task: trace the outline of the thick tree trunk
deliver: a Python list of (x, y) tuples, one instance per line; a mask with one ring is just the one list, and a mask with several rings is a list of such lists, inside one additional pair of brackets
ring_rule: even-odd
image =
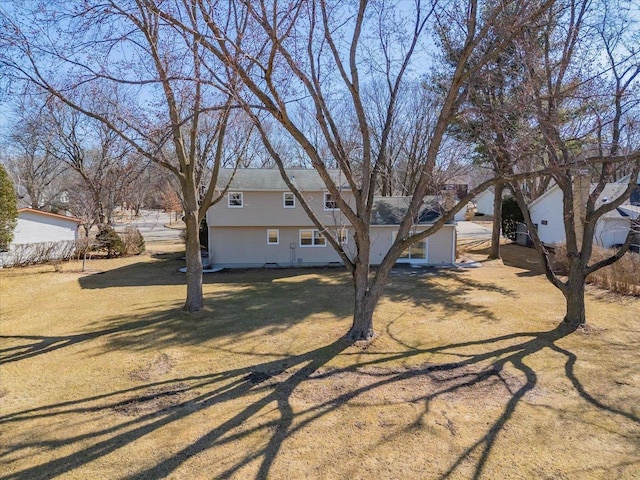
[(497, 259), (501, 258), (500, 251), (500, 239), (502, 216), (502, 196), (504, 185), (500, 182), (495, 185), (495, 192), (493, 210), (493, 221), (490, 253), (488, 257), (490, 259)]
[(580, 274), (570, 271), (569, 277), (567, 283), (567, 289), (565, 294), (566, 306), (566, 315), (564, 319), (564, 322), (576, 328), (586, 324), (585, 297), (585, 278)]
[(372, 339), (374, 335), (373, 322), (373, 314), (380, 295), (375, 293), (377, 290), (371, 290), (369, 283), (369, 266), (361, 264), (356, 266), (353, 276), (355, 293), (354, 313), (352, 326), (347, 335), (349, 339), (355, 341)]
[(187, 270), (186, 274), (187, 280), (187, 295), (184, 310), (191, 312), (199, 311), (203, 306), (202, 279), (202, 262), (199, 239), (199, 224), (196, 211), (190, 209), (185, 213), (186, 235), (186, 264)]

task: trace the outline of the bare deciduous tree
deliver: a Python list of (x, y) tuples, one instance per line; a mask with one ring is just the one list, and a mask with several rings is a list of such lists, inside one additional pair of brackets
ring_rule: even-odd
[[(493, 182), (486, 182), (441, 217), (433, 226), (422, 232), (416, 231), (415, 224), (423, 199), (433, 182), (445, 133), (464, 96), (467, 83), (483, 65), (521, 33), (522, 27), (546, 9), (546, 2), (503, 2), (499, 4), (470, 1), (462, 5), (417, 2), (409, 13), (388, 2), (370, 2), (363, 0), (352, 5), (334, 1), (256, 2), (246, 0), (220, 4), (199, 0), (178, 12), (166, 4), (148, 3), (161, 18), (197, 40), (209, 55), (208, 59), (225, 63), (241, 82), (245, 90), (239, 91), (231, 84), (226, 85), (252, 116), (267, 148), (281, 172), (284, 180), (318, 228), (325, 231), (328, 227), (320, 222), (284, 170), (286, 163), (261, 119), (262, 112), (267, 112), (285, 134), (295, 141), (323, 180), (337, 207), (355, 231), (355, 251), (350, 255), (331, 234), (326, 237), (353, 276), (354, 292), (354, 318), (348, 335), (352, 339), (370, 339), (373, 335), (373, 313), (395, 261), (408, 246), (435, 232), (474, 196)], [(462, 46), (453, 64), (447, 71), (433, 125), (429, 131), (414, 186), (406, 193), (411, 198), (394, 243), (376, 271), (370, 268), (371, 237), (369, 232), (375, 196), (384, 167), (395, 116), (398, 112), (398, 97), (408, 71), (425, 65), (425, 58), (417, 59), (416, 50), (428, 56), (428, 34), (441, 29), (455, 30)], [(368, 117), (364, 95), (368, 78), (380, 77), (381, 88), (379, 108), (382, 116), (374, 126)], [(343, 184), (337, 183), (328, 170), (335, 165), (340, 171)], [(375, 142), (372, 132), (377, 128)]]
[[(534, 107), (536, 121), (544, 143), (544, 156), (551, 170), (551, 176), (562, 192), (568, 271), (565, 276), (553, 271), (547, 247), (543, 245), (527, 210), (527, 202), (521, 185), (514, 181), (513, 188), (549, 280), (565, 296), (567, 308), (565, 321), (574, 327), (586, 323), (584, 295), (586, 277), (597, 270), (613, 263), (623, 256), (631, 243), (632, 229), (623, 247), (603, 260), (590, 264), (596, 227), (599, 220), (627, 200), (636, 185), (640, 164), (640, 150), (637, 143), (622, 143), (623, 133), (633, 128), (640, 118), (638, 108), (639, 70), (637, 44), (629, 50), (612, 45), (629, 33), (637, 37), (637, 30), (630, 32), (628, 26), (610, 17), (606, 4), (584, 0), (557, 1), (539, 28), (530, 30), (524, 45), (527, 67), (529, 100)], [(606, 185), (620, 166), (631, 174), (625, 188), (615, 198), (599, 199)], [(607, 60), (603, 66), (597, 54), (605, 49)]]
[[(74, 110), (97, 121), (127, 144), (131, 151), (171, 172), (180, 185), (184, 207), (186, 228), (187, 294), (184, 308), (190, 312), (202, 309), (202, 264), (198, 234), (200, 221), (209, 207), (222, 197), (216, 194), (218, 171), (224, 162), (237, 163), (241, 152), (224, 149), (229, 122), (238, 115), (233, 113), (231, 99), (217, 88), (218, 76), (226, 77), (224, 62), (202, 64), (203, 49), (196, 36), (184, 30), (175, 29), (160, 18), (145, 0), (109, 1), (53, 2), (41, 6), (38, 2), (27, 2), (19, 9), (0, 10), (0, 40), (7, 47), (0, 55), (0, 64), (13, 84), (26, 82), (48, 93)], [(97, 95), (79, 96), (79, 89), (98, 93), (101, 99), (95, 102)]]
[(11, 133), (7, 147), (9, 153), (7, 163), (8, 169), (15, 181), (19, 194), (24, 202), (34, 209), (55, 209), (58, 205), (59, 196), (62, 192), (58, 181), (63, 170), (63, 166), (58, 158), (52, 155), (49, 124), (46, 113), (41, 104), (37, 104), (26, 96), (26, 101), (22, 102), (17, 109), (17, 120), (11, 127)]
[(118, 135), (102, 123), (86, 116), (56, 99), (51, 99), (47, 104), (47, 115), (43, 118), (49, 131), (48, 138), (48, 149), (51, 155), (76, 174), (77, 179), (71, 179), (72, 184), (68, 190), (71, 198), (70, 209), (74, 215), (84, 219), (90, 228), (94, 225), (101, 227), (113, 223), (113, 213), (118, 205), (122, 204), (124, 193), (128, 187), (140, 177), (146, 166), (144, 162), (134, 161), (130, 146)]

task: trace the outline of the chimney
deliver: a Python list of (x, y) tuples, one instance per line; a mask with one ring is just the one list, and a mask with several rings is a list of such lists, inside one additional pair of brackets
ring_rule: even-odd
[(446, 189), (441, 192), (443, 199), (443, 208), (446, 213), (455, 207), (456, 203), (455, 190), (451, 189)]
[(582, 245), (583, 236), (586, 219), (586, 207), (590, 191), (590, 176), (588, 172), (584, 171), (580, 171), (573, 177), (573, 205), (574, 219), (576, 227), (576, 237), (579, 250)]

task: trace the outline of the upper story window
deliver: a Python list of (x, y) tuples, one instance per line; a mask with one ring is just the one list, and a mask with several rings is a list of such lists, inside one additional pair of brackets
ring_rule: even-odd
[(329, 192), (325, 192), (324, 195), (324, 210), (335, 210), (338, 208), (335, 200), (334, 200)]
[(242, 208), (243, 206), (243, 193), (241, 192), (229, 192), (228, 195), (228, 207), (231, 208)]
[(283, 195), (283, 207), (286, 208), (295, 208), (295, 197), (293, 193), (289, 192), (284, 192)]

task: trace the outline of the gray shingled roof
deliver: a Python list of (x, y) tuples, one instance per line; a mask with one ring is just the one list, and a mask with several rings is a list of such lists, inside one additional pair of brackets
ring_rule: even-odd
[[(268, 169), (249, 168), (237, 170), (230, 186), (231, 190), (256, 191), (288, 191), (289, 189), (282, 178), (279, 170), (275, 169)], [(287, 169), (286, 172), (290, 179), (295, 182), (299, 189), (303, 191), (327, 191), (326, 186), (316, 170), (312, 169)], [(221, 188), (225, 185), (233, 172), (233, 169), (221, 169), (219, 177), (218, 186)], [(346, 182), (341, 177), (341, 172), (338, 170), (330, 170), (329, 173), (338, 186), (346, 186)]]
[(629, 217), (635, 220), (640, 218), (640, 206), (630, 205), (621, 205), (617, 210), (621, 215), (625, 217)]
[[(613, 201), (619, 197), (627, 189), (627, 184), (607, 183), (604, 187), (596, 202), (595, 207), (596, 208), (600, 207), (602, 204), (607, 203)], [(606, 213), (603, 217), (610, 218), (614, 218), (624, 216), (617, 210), (615, 209), (611, 211)], [(591, 187), (591, 191), (593, 191), (596, 185), (592, 183)]]
[[(596, 209), (604, 203), (612, 201), (616, 199), (623, 194), (627, 187), (627, 184), (607, 183), (604, 187), (596, 202)], [(592, 183), (591, 187), (591, 191), (595, 190), (596, 185)]]
[[(375, 197), (371, 221), (372, 225), (398, 225), (404, 217), (408, 209), (408, 205), (411, 201), (411, 197)], [(417, 220), (414, 222), (417, 224), (428, 224), (432, 223), (440, 217), (442, 212), (442, 207), (435, 196), (429, 196), (424, 198)]]

